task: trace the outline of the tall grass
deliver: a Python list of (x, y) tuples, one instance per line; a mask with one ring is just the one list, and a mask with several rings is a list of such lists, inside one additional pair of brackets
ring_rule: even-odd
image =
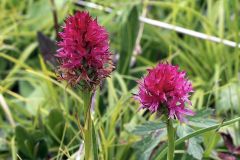
[[(147, 24), (142, 25), (138, 18), (147, 7), (146, 17), (233, 41), (239, 42), (239, 0), (211, 0), (203, 1), (181, 0), (143, 1), (138, 0), (122, 1), (111, 0), (107, 1), (95, 0), (91, 2), (103, 7), (99, 9), (80, 5), (75, 1), (55, 0), (60, 25), (68, 13), (72, 13), (76, 10), (88, 10), (92, 15), (97, 16), (98, 21), (107, 28), (111, 39), (111, 50), (118, 64), (115, 72), (102, 85), (95, 93), (94, 110), (95, 128), (99, 136), (99, 159), (109, 160), (132, 159), (153, 159), (160, 155), (164, 157), (164, 146), (159, 146), (166, 138), (165, 129), (160, 127), (160, 123), (155, 121), (155, 117), (143, 111), (137, 111), (139, 106), (132, 98), (132, 93), (136, 93), (136, 80), (146, 73), (146, 68), (153, 66), (159, 61), (166, 61), (179, 65), (181, 69), (185, 69), (194, 85), (195, 91), (192, 96), (193, 107), (195, 111), (213, 108), (214, 113), (206, 117), (213, 117), (216, 121), (203, 122), (204, 126), (191, 126), (193, 130), (176, 141), (179, 145), (177, 150), (183, 150), (185, 145), (180, 145), (183, 141), (201, 133), (206, 134), (202, 136), (203, 140), (197, 141), (203, 149), (207, 158), (217, 159), (213, 154), (207, 154), (214, 150), (217, 142), (212, 142), (212, 147), (208, 148), (207, 144), (203, 142), (212, 131), (227, 125), (222, 131), (227, 130), (235, 133), (234, 140), (240, 145), (239, 133), (240, 129), (239, 124), (228, 126), (239, 117), (240, 109), (239, 65), (240, 61), (239, 47), (232, 48), (223, 44), (200, 39), (157, 27)], [(3, 97), (12, 118), (18, 129), (10, 125), (9, 116), (1, 107), (0, 112), (0, 160), (9, 158), (15, 159), (34, 158), (46, 154), (53, 159), (74, 159), (81, 156), (82, 133), (81, 132), (83, 117), (82, 98), (76, 90), (66, 87), (66, 84), (57, 81), (54, 72), (45, 62), (39, 49), (36, 35), (39, 30), (54, 40), (55, 34), (50, 0), (0, 0), (0, 93)], [(144, 30), (140, 39), (141, 53), (136, 48), (136, 40), (139, 34), (139, 27)], [(189, 152), (180, 152), (179, 158), (186, 159), (196, 157), (193, 152), (190, 158)], [(236, 118), (235, 120), (226, 122), (221, 125), (222, 121)], [(107, 8), (111, 8), (111, 13), (103, 11)], [(147, 120), (153, 121), (151, 124)]]

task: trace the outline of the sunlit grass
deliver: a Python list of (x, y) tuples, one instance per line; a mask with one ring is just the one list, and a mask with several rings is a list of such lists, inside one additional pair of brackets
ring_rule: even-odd
[[(197, 142), (203, 150), (201, 154), (210, 159), (217, 159), (213, 152), (222, 148), (222, 143), (216, 129), (223, 131), (229, 131), (232, 135), (236, 144), (240, 144), (239, 134), (240, 130), (239, 124), (240, 102), (239, 71), (240, 55), (238, 47), (230, 47), (222, 44), (196, 38), (147, 24), (144, 24), (143, 33), (140, 38), (141, 52), (135, 55), (135, 42), (140, 22), (137, 17), (142, 14), (143, 6), (140, 0), (128, 1), (121, 1), (112, 0), (106, 1), (96, 0), (91, 2), (112, 9), (110, 13), (95, 8), (76, 5), (74, 1), (55, 0), (60, 25), (68, 13), (72, 13), (76, 10), (88, 10), (93, 16), (97, 16), (98, 21), (107, 28), (111, 41), (111, 50), (115, 59), (120, 61), (111, 77), (107, 78), (95, 94), (94, 123), (98, 134), (99, 154), (99, 159), (109, 160), (114, 159), (118, 160), (125, 159), (146, 159), (165, 156), (166, 147), (159, 143), (166, 141), (166, 135), (159, 129), (147, 131), (152, 126), (145, 122), (149, 120), (160, 125), (160, 120), (149, 114), (138, 110), (139, 105), (132, 99), (132, 94), (136, 93), (136, 81), (146, 73), (146, 69), (153, 67), (160, 61), (166, 61), (180, 66), (180, 68), (186, 70), (193, 84), (195, 91), (191, 97), (192, 107), (196, 112), (206, 109), (214, 109), (213, 113), (204, 118), (209, 119), (215, 119), (214, 123), (206, 120), (205, 127), (191, 125), (193, 132), (189, 132), (185, 137), (181, 137), (175, 142), (179, 144), (177, 150), (181, 151), (176, 156), (186, 160), (195, 157), (187, 152), (183, 142), (188, 139), (203, 134)], [(0, 5), (1, 12), (0, 17), (0, 93), (4, 98), (15, 124), (24, 127), (28, 133), (34, 137), (36, 132), (42, 135), (48, 146), (48, 155), (53, 159), (75, 158), (80, 156), (79, 147), (83, 142), (81, 129), (83, 120), (82, 99), (79, 92), (56, 80), (55, 72), (45, 62), (38, 47), (37, 36), (38, 30), (54, 40), (55, 34), (50, 0), (24, 0), (20, 1), (12, 0), (1, 0)], [(215, 1), (211, 0), (202, 1), (182, 0), (169, 0), (155, 1), (145, 1), (148, 7), (146, 17), (236, 42), (239, 42), (239, 2), (235, 0), (228, 1), (224, 0)], [(10, 125), (8, 114), (0, 107), (0, 159), (25, 159), (20, 152), (14, 127)], [(49, 112), (59, 110), (64, 118), (56, 122), (56, 128), (51, 128), (49, 123), (50, 119)], [(141, 132), (149, 133), (142, 136), (135, 134), (136, 126), (142, 126), (145, 130)], [(216, 135), (209, 143), (205, 142), (208, 136), (213, 136), (213, 130)], [(181, 126), (186, 124), (175, 123), (176, 126)], [(36, 148), (33, 157), (38, 154)], [(211, 144), (210, 148), (207, 144)]]

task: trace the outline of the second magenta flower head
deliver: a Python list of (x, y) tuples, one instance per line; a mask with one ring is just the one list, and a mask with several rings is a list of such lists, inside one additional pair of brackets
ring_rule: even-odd
[(194, 115), (194, 112), (186, 108), (185, 104), (191, 104), (189, 97), (189, 93), (193, 91), (191, 82), (186, 78), (186, 71), (179, 71), (179, 66), (174, 66), (170, 64), (164, 64), (160, 63), (154, 68), (148, 70), (148, 74), (141, 80), (139, 82), (139, 91), (135, 98), (140, 101), (142, 105), (140, 108), (148, 109), (151, 112), (159, 112), (167, 115), (168, 117), (173, 119), (176, 118), (181, 121), (185, 120), (184, 115)]
[(65, 25), (62, 32), (58, 34), (62, 40), (58, 42), (59, 49), (56, 55), (58, 58), (60, 63), (59, 70), (60, 75), (60, 79), (66, 80), (71, 86), (79, 86), (83, 89), (87, 88), (91, 90), (95, 88), (100, 82), (112, 72), (113, 66), (111, 60), (111, 55), (109, 49), (109, 41), (108, 34), (104, 28), (98, 24), (97, 20), (92, 18), (87, 12), (81, 12), (77, 11), (75, 15), (69, 16), (65, 21)]

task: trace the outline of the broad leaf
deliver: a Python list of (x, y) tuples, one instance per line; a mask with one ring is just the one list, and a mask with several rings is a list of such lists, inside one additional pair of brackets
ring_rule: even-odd
[(164, 123), (148, 122), (145, 123), (141, 125), (136, 126), (132, 131), (133, 134), (140, 135), (145, 135), (155, 131), (166, 127), (166, 124)]
[[(203, 156), (203, 149), (201, 145), (200, 144), (202, 141), (202, 139), (198, 137), (194, 137), (189, 139), (187, 145), (188, 143), (187, 152), (188, 154), (193, 156), (195, 158), (201, 160)], [(177, 133), (178, 137), (180, 137), (181, 138), (194, 132), (194, 130), (190, 127), (186, 125), (179, 125), (177, 128)]]
[(217, 113), (221, 113), (226, 112), (229, 110), (234, 110), (239, 111), (240, 97), (239, 99), (240, 88), (240, 84), (238, 83), (232, 83), (234, 84), (230, 84), (228, 87), (224, 87), (220, 90), (220, 94), (219, 97), (216, 101), (216, 105)]
[(157, 147), (160, 143), (160, 142), (164, 140), (163, 138), (165, 137), (167, 133), (166, 130), (162, 130), (157, 132), (156, 132), (143, 137), (143, 139), (135, 144), (134, 145), (133, 147), (137, 149), (137, 153), (138, 157), (137, 159), (146, 160), (148, 160), (150, 157), (155, 147)]
[(60, 123), (65, 122), (65, 119), (61, 110), (59, 109), (53, 109), (49, 114), (47, 120), (48, 118), (48, 122), (49, 126), (53, 129)]
[(217, 125), (217, 120), (213, 119), (210, 116), (214, 113), (212, 112), (215, 110), (211, 109), (206, 108), (208, 109), (203, 109), (197, 112), (195, 116), (189, 117), (188, 118), (188, 124), (195, 127), (203, 128), (215, 125), (216, 123)]
[(42, 159), (46, 157), (48, 153), (48, 149), (46, 141), (43, 139), (40, 140), (35, 144), (34, 149), (35, 157), (38, 157)]
[(193, 156), (195, 158), (199, 160), (201, 160), (203, 156), (203, 149), (199, 142), (198, 141), (197, 142), (195, 138), (191, 138), (190, 140), (189, 138), (187, 153), (188, 151), (188, 154)]

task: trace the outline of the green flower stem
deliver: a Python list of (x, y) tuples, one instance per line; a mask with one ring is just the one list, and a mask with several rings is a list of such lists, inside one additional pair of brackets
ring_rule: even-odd
[(85, 156), (85, 160), (92, 160), (93, 158), (93, 143), (92, 136), (93, 128), (92, 126), (93, 124), (91, 116), (91, 106), (92, 92), (86, 92), (82, 93), (82, 96), (84, 104), (84, 136), (84, 140)]
[(169, 119), (167, 121), (167, 126), (168, 142), (168, 149), (167, 160), (173, 160), (174, 156), (174, 150), (175, 146), (174, 141), (175, 143), (175, 139), (174, 136), (175, 138), (174, 130), (173, 126), (172, 121), (173, 120)]

